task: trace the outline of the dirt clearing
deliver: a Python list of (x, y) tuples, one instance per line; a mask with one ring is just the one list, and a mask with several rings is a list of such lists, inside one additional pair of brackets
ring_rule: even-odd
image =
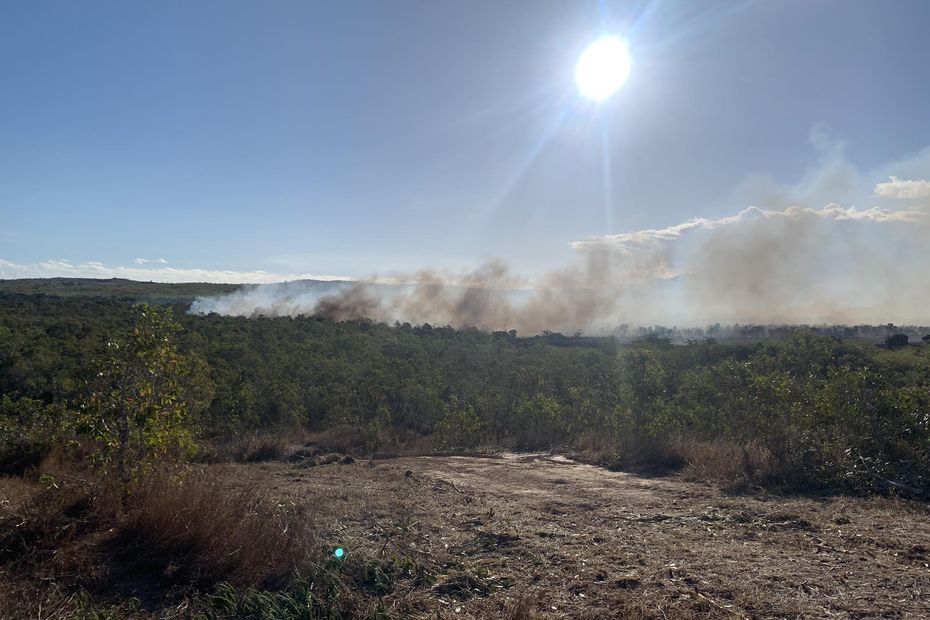
[(730, 496), (713, 487), (670, 478), (644, 478), (577, 463), (560, 456), (507, 454), (494, 457), (415, 457), (306, 467), (280, 463), (214, 466), (228, 470), (237, 483), (267, 485), (280, 500), (307, 501), (324, 506), (330, 525), (325, 538), (359, 556), (417, 563), (432, 575), (429, 581), (399, 579), (383, 600), (388, 610), (415, 617), (448, 618), (546, 617), (561, 618), (657, 617), (930, 617), (930, 511), (925, 505), (885, 499)]

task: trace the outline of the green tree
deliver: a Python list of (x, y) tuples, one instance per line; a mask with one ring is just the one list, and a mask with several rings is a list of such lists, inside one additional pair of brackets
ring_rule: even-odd
[(180, 327), (173, 317), (171, 309), (141, 304), (133, 307), (133, 325), (127, 339), (107, 341), (107, 352), (100, 361), (94, 388), (82, 409), (82, 430), (89, 433), (98, 444), (96, 459), (101, 466), (114, 468), (125, 489), (152, 463), (167, 457), (181, 457), (189, 455), (194, 450), (193, 431), (194, 416), (207, 405), (212, 395), (204, 364), (194, 357), (180, 354), (176, 342)]
[(467, 404), (463, 404), (453, 397), (447, 407), (446, 415), (437, 428), (438, 435), (443, 445), (453, 449), (472, 448), (479, 446), (485, 431), (485, 425), (472, 406)]

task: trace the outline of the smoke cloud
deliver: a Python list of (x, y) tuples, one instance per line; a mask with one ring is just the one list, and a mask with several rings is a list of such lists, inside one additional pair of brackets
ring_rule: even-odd
[(527, 334), (546, 330), (600, 332), (622, 323), (696, 325), (715, 322), (798, 323), (926, 323), (930, 317), (928, 217), (924, 210), (855, 209), (831, 205), (818, 209), (794, 207), (778, 211), (752, 207), (726, 218), (693, 220), (662, 229), (595, 237), (573, 243), (580, 256), (576, 264), (536, 279), (522, 278), (501, 262), (490, 262), (462, 274), (425, 271), (331, 287), (311, 281), (254, 286), (223, 297), (199, 299), (191, 312), (258, 316), (322, 315), (337, 320), (361, 319), (518, 330)]
[(484, 329), (517, 329), (522, 332), (537, 333), (546, 330), (573, 330), (594, 327), (604, 329), (618, 298), (610, 273), (611, 263), (606, 252), (592, 251), (576, 266), (553, 272), (536, 282), (514, 274), (504, 262), (490, 261), (471, 271), (460, 273), (437, 272), (428, 270), (350, 283), (329, 284), (311, 281), (300, 281), (247, 287), (228, 295), (197, 299), (190, 309), (193, 314), (215, 313), (242, 316), (284, 316), (317, 315), (339, 320), (369, 319), (388, 322), (397, 321), (441, 325), (472, 326)]
[[(875, 324), (879, 323), (930, 324), (930, 180), (930, 150), (864, 175), (845, 160), (842, 143), (830, 141), (817, 131), (811, 138), (820, 155), (819, 163), (797, 185), (783, 186), (758, 178), (740, 186), (731, 201), (751, 192), (759, 197), (752, 206), (725, 217), (693, 219), (663, 228), (592, 237), (572, 242), (577, 259), (564, 268), (533, 278), (517, 274), (503, 262), (491, 261), (469, 271), (457, 273), (429, 270), (327, 286), (307, 281), (253, 286), (224, 297), (199, 299), (190, 311), (255, 316), (321, 315), (338, 320), (369, 318), (377, 321), (477, 327), (484, 329), (515, 329), (525, 334), (553, 331), (599, 333), (621, 324), (699, 326), (715, 323)], [(821, 200), (828, 195), (880, 205), (862, 209)], [(911, 180), (889, 175), (901, 169)]]

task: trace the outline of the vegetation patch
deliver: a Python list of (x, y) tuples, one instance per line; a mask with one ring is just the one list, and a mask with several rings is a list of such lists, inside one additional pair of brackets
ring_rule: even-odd
[[(523, 617), (534, 596), (524, 593), (504, 604), (497, 595), (517, 581), (534, 584), (557, 566), (573, 579), (607, 545), (613, 528), (651, 528), (649, 534), (699, 526), (701, 536), (712, 538), (722, 531), (753, 544), (778, 536), (801, 537), (790, 544), (822, 554), (869, 542), (847, 532), (827, 545), (832, 530), (856, 527), (856, 520), (842, 512), (825, 521), (789, 506), (791, 496), (881, 495), (892, 500), (930, 500), (930, 342), (910, 343), (892, 325), (883, 344), (835, 338), (806, 330), (786, 330), (778, 338), (740, 342), (694, 341), (678, 345), (656, 337), (622, 345), (612, 339), (488, 334), (474, 329), (331, 321), (315, 317), (267, 319), (187, 315), (172, 302), (143, 305), (52, 287), (40, 294), (0, 292), (0, 576), (0, 609), (28, 617), (38, 603), (61, 614), (140, 616), (180, 609), (220, 617), (373, 617), (421, 613), (431, 598), (489, 610), (501, 617)], [(598, 494), (631, 473), (646, 481), (670, 479), (712, 482), (735, 496), (779, 491), (784, 509), (718, 509), (704, 505), (684, 514), (668, 504), (641, 514), (623, 513), (624, 501)], [(518, 468), (529, 482), (505, 522), (475, 492), (465, 455), (485, 455), (481, 468)], [(714, 614), (740, 603), (706, 590), (672, 560), (649, 569), (676, 587), (681, 600)], [(334, 558), (320, 532), (343, 534), (362, 522), (370, 529), (346, 558)], [(405, 503), (385, 510), (378, 495), (353, 496), (361, 478), (397, 494)], [(398, 470), (390, 463), (411, 454), (456, 455), (443, 462), (448, 473), (411, 461)], [(926, 540), (914, 539), (894, 552), (911, 567), (926, 562)], [(641, 569), (613, 566), (598, 583), (648, 582)], [(596, 513), (600, 529), (573, 552), (579, 540), (568, 526)], [(340, 481), (325, 498), (293, 490), (310, 481)], [(287, 483), (251, 484), (252, 472), (287, 471)], [(580, 586), (566, 590), (579, 601), (605, 592)], [(514, 556), (525, 563), (517, 574), (494, 562)], [(625, 597), (610, 604), (634, 615), (643, 611)], [(553, 453), (567, 454), (605, 469), (585, 468)], [(481, 469), (486, 492), (492, 494), (497, 478)], [(636, 502), (649, 482), (624, 489)], [(637, 540), (612, 540), (629, 554)], [(594, 497), (571, 497), (576, 488), (589, 488)], [(441, 532), (423, 518), (446, 519)], [(893, 510), (916, 510), (913, 503), (896, 503)]]

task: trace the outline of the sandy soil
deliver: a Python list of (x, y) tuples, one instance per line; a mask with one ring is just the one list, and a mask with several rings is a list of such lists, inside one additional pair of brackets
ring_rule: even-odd
[(651, 617), (856, 617), (930, 618), (930, 509), (924, 505), (887, 499), (813, 498), (726, 495), (714, 487), (673, 478), (648, 478), (603, 470), (558, 456), (506, 454), (494, 457), (418, 457), (306, 467), (291, 464), (223, 465), (240, 484), (260, 484), (285, 501), (313, 501), (328, 516), (320, 520), (327, 540), (363, 557), (409, 558), (430, 569), (436, 577), (432, 585), (401, 583), (383, 600), (388, 608), (417, 618), (495, 618), (530, 610), (534, 617), (571, 618)]

